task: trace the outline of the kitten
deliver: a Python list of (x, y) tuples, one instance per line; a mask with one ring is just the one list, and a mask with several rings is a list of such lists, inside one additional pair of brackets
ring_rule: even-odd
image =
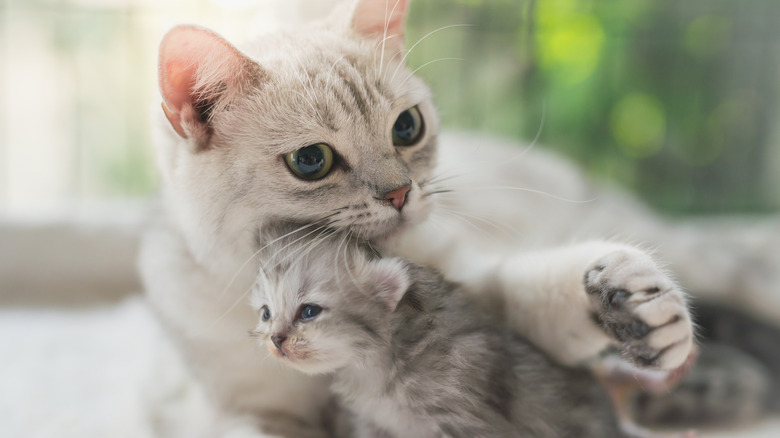
[[(345, 239), (330, 239), (311, 251), (299, 251), (287, 244), (276, 254), (290, 252), (295, 258), (260, 271), (251, 302), (261, 317), (253, 333), (277, 360), (308, 374), (335, 373), (332, 388), (354, 416), (356, 437), (554, 437), (603, 438), (629, 436), (614, 411), (606, 390), (590, 372), (562, 367), (482, 311), (456, 284), (446, 281), (436, 270), (396, 258), (380, 259)], [(634, 427), (631, 436), (655, 436)]]
[[(147, 234), (141, 256), (141, 269), (149, 299), (223, 418), (211, 435), (231, 433), (232, 429), (291, 437), (322, 437), (328, 399), (325, 378), (306, 378), (283, 368), (266, 365), (265, 356), (252, 348), (245, 334), (255, 317), (242, 303), (254, 280), (256, 263), (269, 264), (262, 248), (296, 226), (295, 236), (316, 247), (320, 235), (344, 231), (368, 240), (384, 251), (437, 267), (493, 310), (495, 315), (562, 364), (577, 365), (615, 344), (626, 359), (647, 367), (671, 370), (685, 361), (693, 342), (693, 331), (683, 292), (644, 250), (612, 242), (596, 241), (543, 250), (530, 247), (520, 233), (498, 241), (473, 232), (469, 224), (432, 216), (444, 206), (478, 214), (494, 214), (503, 222), (532, 230), (538, 226), (553, 227), (562, 215), (545, 211), (543, 203), (514, 202), (506, 196), (467, 196), (468, 190), (446, 194), (437, 183), (447, 167), (458, 164), (471, 177), (483, 178), (479, 187), (501, 185), (505, 179), (522, 186), (526, 177), (560, 175), (560, 163), (536, 151), (497, 167), (494, 157), (512, 157), (518, 150), (503, 145), (451, 140), (439, 151), (439, 127), (430, 92), (404, 63), (403, 28), (409, 1), (359, 0), (341, 5), (330, 18), (304, 28), (268, 35), (238, 48), (212, 32), (195, 26), (177, 26), (164, 37), (160, 49), (160, 88), (163, 99), (158, 144), (164, 218)], [(590, 199), (590, 187), (584, 184), (557, 193), (575, 199)], [(600, 210), (598, 216), (617, 217), (604, 202), (582, 206)], [(623, 299), (618, 306), (609, 304), (618, 290)], [(569, 179), (565, 177), (545, 188), (552, 190)], [(474, 151), (491, 163), (479, 165)], [(582, 278), (592, 278), (587, 290)]]

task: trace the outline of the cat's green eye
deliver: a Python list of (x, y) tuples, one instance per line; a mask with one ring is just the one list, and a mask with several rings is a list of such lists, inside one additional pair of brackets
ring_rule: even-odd
[(318, 143), (301, 148), (286, 155), (285, 160), (288, 166), (293, 173), (299, 177), (306, 180), (317, 180), (326, 176), (331, 169), (334, 161), (334, 155), (332, 149), (327, 145), (323, 143)]
[(410, 146), (416, 143), (421, 138), (423, 131), (423, 119), (419, 110), (416, 106), (403, 111), (397, 118), (392, 128), (392, 137), (394, 146)]

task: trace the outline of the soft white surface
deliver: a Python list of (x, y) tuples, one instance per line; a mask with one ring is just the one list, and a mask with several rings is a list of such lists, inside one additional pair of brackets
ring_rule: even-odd
[[(192, 421), (203, 419), (197, 393), (188, 382), (181, 366), (165, 341), (160, 328), (141, 298), (135, 297), (115, 306), (89, 310), (0, 309), (0, 424), (2, 437), (59, 438), (149, 437), (155, 435), (155, 430), (165, 429), (173, 412), (178, 419), (183, 414), (190, 431), (200, 428)], [(780, 420), (771, 420), (756, 426), (749, 431), (731, 431), (701, 434), (708, 438), (744, 437), (749, 438), (780, 438)], [(179, 430), (175, 435), (188, 436), (188, 432)]]

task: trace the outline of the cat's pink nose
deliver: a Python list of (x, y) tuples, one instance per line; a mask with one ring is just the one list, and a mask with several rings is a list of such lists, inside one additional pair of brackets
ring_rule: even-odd
[(400, 211), (403, 207), (405, 203), (407, 193), (410, 191), (411, 187), (409, 184), (393, 190), (384, 195), (384, 200), (390, 201), (395, 208)]
[(278, 348), (276, 349), (281, 349), (283, 343), (287, 338), (287, 336), (283, 335), (272, 335), (271, 338), (272, 343)]

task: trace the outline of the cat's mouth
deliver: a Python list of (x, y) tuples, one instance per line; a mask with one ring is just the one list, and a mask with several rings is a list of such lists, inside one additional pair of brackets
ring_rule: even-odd
[(419, 186), (415, 182), (408, 194), (405, 205), (399, 209), (381, 200), (365, 211), (357, 214), (355, 218), (342, 226), (360, 238), (381, 244), (387, 243), (403, 234), (409, 227), (421, 222), (428, 216), (432, 207), (426, 198), (422, 197)]

